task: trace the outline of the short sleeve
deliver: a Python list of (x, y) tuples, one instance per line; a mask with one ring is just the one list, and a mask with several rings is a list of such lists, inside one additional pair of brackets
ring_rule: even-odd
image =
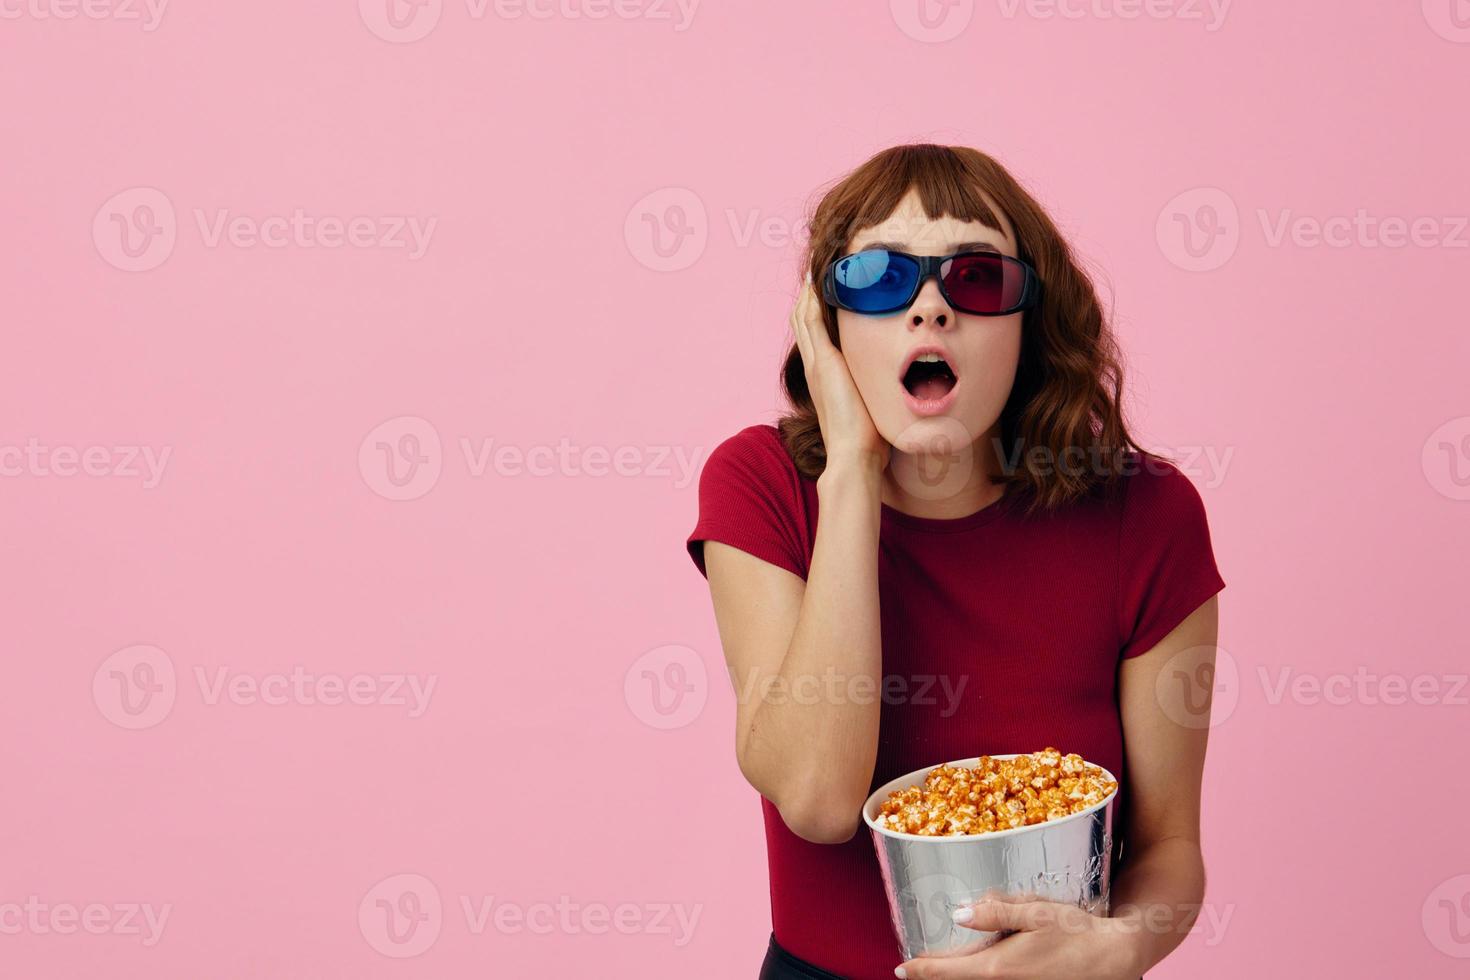
[(712, 451), (699, 478), (697, 523), (685, 546), (701, 574), (707, 576), (702, 545), (707, 539), (722, 542), (805, 578), (808, 565), (799, 475), (773, 426), (751, 426), (725, 440)]
[(1120, 656), (1126, 658), (1148, 652), (1203, 603), (1225, 587), (1216, 564), (1203, 501), (1191, 480), (1172, 464), (1154, 455), (1134, 456), (1138, 471), (1128, 476), (1120, 521), (1119, 544), (1119, 625), (1122, 642)]

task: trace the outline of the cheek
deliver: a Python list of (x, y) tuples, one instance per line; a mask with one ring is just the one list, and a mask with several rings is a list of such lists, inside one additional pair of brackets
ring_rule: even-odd
[(958, 408), (965, 416), (964, 421), (985, 429), (998, 418), (1010, 394), (1020, 357), (1021, 337), (1019, 319), (1007, 318), (976, 332), (974, 346), (965, 351), (964, 395)]
[(981, 333), (973, 353), (973, 361), (988, 393), (999, 387), (1008, 391), (1018, 368), (1021, 344), (1020, 322), (996, 323), (994, 329)]
[(894, 346), (895, 328), (890, 324), (885, 328), (886, 319), (868, 318), (845, 311), (838, 311), (838, 326), (844, 358), (859, 392), (871, 408), (884, 390), (884, 380), (891, 382), (895, 364), (903, 353), (895, 353)]

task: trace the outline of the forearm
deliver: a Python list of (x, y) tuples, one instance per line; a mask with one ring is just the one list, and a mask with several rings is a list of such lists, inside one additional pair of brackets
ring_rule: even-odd
[(881, 469), (832, 465), (818, 480), (820, 508), (813, 555), (797, 621), (786, 653), (773, 677), (757, 678), (761, 699), (753, 714), (742, 756), (752, 782), (780, 808), (788, 824), (802, 836), (839, 839), (856, 827), (857, 813), (871, 780), (876, 755), (881, 684), (881, 642), (877, 565), (881, 502)]
[(1127, 858), (1113, 884), (1112, 917), (1123, 940), (1131, 946), (1139, 974), (1152, 968), (1182, 942), (1199, 913), (1205, 889), (1205, 877), (1201, 850), (1197, 841), (1181, 837), (1170, 837), (1152, 842)]

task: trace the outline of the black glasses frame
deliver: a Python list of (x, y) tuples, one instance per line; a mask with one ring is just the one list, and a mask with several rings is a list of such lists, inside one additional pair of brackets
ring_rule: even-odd
[[(935, 278), (941, 293), (949, 304), (958, 311), (977, 316), (1004, 316), (1032, 308), (1039, 302), (1041, 290), (1040, 279), (1034, 268), (1023, 260), (993, 252), (977, 251), (964, 251), (942, 256), (919, 256), (891, 249), (865, 249), (836, 258), (829, 265), (823, 278), (823, 294), (828, 304), (857, 313), (875, 316), (894, 313), (905, 309), (911, 305), (927, 279)], [(890, 308), (879, 310), (859, 310), (842, 303), (838, 298), (835, 279), (837, 265), (844, 260), (868, 252), (881, 252), (906, 258), (918, 264), (919, 274), (912, 291), (903, 302)], [(996, 259), (1020, 267), (1024, 275), (1021, 295), (1014, 306), (998, 311), (986, 312), (969, 309), (955, 301), (945, 287), (944, 278), (948, 263), (962, 256), (979, 256)]]

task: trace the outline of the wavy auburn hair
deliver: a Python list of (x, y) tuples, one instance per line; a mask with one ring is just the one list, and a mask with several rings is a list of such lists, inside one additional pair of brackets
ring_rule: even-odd
[[(886, 148), (844, 178), (824, 195), (809, 220), (805, 264), (820, 298), (822, 279), (829, 264), (842, 255), (857, 232), (886, 220), (909, 189), (915, 189), (930, 220), (947, 215), (1000, 229), (1000, 222), (980, 192), (987, 193), (1011, 222), (1021, 257), (1035, 268), (1041, 283), (1041, 302), (1023, 314), (1021, 351), (1013, 388), (1000, 417), (1001, 485), (1029, 499), (1029, 510), (1055, 508), (1117, 481), (1125, 469), (1125, 453), (1139, 449), (1126, 430), (1122, 414), (1122, 369), (1114, 339), (1106, 323), (1091, 279), (1075, 260), (1066, 241), (1035, 199), (995, 159), (969, 147), (916, 144)], [(798, 347), (793, 343), (784, 363), (781, 382), (793, 409), (777, 423), (785, 448), (802, 474), (815, 479), (826, 466), (825, 448)], [(823, 319), (831, 341), (841, 349), (835, 309), (823, 302)], [(1079, 454), (1086, 465), (1068, 465)]]

